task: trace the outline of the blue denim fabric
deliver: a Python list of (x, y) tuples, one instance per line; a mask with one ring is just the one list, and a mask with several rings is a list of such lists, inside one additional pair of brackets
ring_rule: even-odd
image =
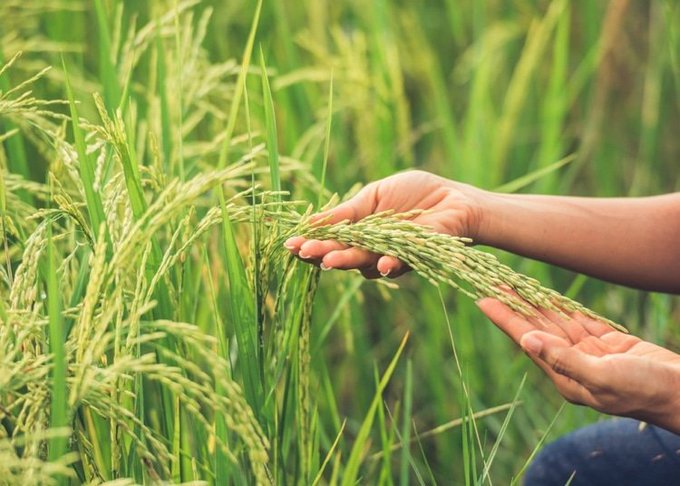
[(529, 468), (524, 479), (525, 486), (563, 486), (573, 476), (570, 486), (626, 485), (657, 486), (669, 486), (680, 485), (680, 436), (654, 426), (648, 425), (641, 426), (640, 422), (631, 419), (617, 418), (585, 427), (563, 437), (545, 447), (537, 456)]

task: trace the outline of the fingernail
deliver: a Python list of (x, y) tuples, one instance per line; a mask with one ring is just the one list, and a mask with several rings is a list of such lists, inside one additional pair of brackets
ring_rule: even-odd
[(290, 238), (284, 242), (283, 245), (286, 249), (290, 250), (294, 250), (296, 248), (294, 244), (291, 243), (291, 240), (293, 240), (293, 238)]
[(301, 251), (298, 255), (299, 257), (303, 259), (307, 259), (311, 258), (311, 256), (303, 253)]
[(528, 352), (532, 354), (539, 354), (543, 346), (542, 341), (535, 336), (527, 335), (521, 339), (520, 344), (523, 349)]
[(389, 276), (392, 270), (393, 269), (389, 269), (385, 272), (380, 272), (380, 273), (382, 277), (386, 277)]
[(320, 269), (323, 271), (327, 271), (332, 270), (332, 267), (325, 265), (322, 261), (320, 264)]

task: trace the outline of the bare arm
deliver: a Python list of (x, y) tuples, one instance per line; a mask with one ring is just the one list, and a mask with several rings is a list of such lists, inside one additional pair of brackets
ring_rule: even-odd
[[(623, 285), (649, 290), (680, 293), (680, 193), (642, 198), (590, 198), (501, 194), (486, 191), (420, 171), (412, 171), (395, 175), (367, 185), (358, 195), (325, 214), (332, 222), (344, 219), (358, 220), (375, 212), (391, 209), (399, 212), (419, 208), (429, 211), (414, 221), (448, 234), (471, 237), (478, 243), (496, 247)], [(391, 257), (372, 254), (334, 242), (307, 241), (298, 236), (285, 244), (293, 253), (310, 262), (320, 264), (322, 268), (359, 269), (369, 278), (384, 276), (396, 277), (407, 270), (399, 261)]]
[[(368, 185), (357, 196), (322, 215), (331, 221), (349, 220), (356, 221), (383, 210), (407, 211), (415, 208), (427, 210), (414, 220), (447, 234), (469, 236), (478, 243), (492, 246), (618, 283), (644, 289), (680, 293), (680, 193), (644, 198), (586, 198), (497, 194), (418, 171), (399, 174)], [(517, 314), (495, 299), (483, 299), (477, 303), (485, 314), (524, 349), (532, 360), (545, 371), (565, 398), (604, 412), (638, 418), (680, 433), (680, 355), (632, 336), (615, 331), (604, 324), (577, 314), (566, 316), (537, 308), (538, 321)], [(290, 239), (284, 244), (292, 253), (323, 268), (359, 269), (368, 279), (383, 276), (396, 277), (408, 269), (393, 257), (373, 254), (332, 241), (307, 240), (298, 236)]]
[(680, 193), (642, 198), (588, 198), (484, 193), (482, 197), (481, 212), (477, 235), (478, 242), (553, 264), (609, 281), (637, 288), (680, 294)]

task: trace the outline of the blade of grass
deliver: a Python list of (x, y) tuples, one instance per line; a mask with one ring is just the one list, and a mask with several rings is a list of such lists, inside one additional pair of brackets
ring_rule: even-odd
[(551, 3), (545, 16), (530, 29), (525, 45), (507, 90), (503, 107), (503, 113), (498, 123), (495, 142), (492, 148), (491, 156), (494, 176), (498, 177), (503, 175), (507, 160), (507, 156), (512, 144), (514, 134), (525, 102), (530, 92), (530, 83), (534, 73), (542, 58), (543, 54), (549, 43), (548, 41), (560, 17), (566, 6), (566, 0), (556, 0)]
[(572, 154), (547, 166), (535, 170), (500, 186), (495, 189), (496, 192), (514, 193), (522, 189), (543, 178), (547, 175), (556, 171), (576, 159), (576, 154)]
[(351, 299), (355, 297), (366, 280), (364, 278), (356, 277), (351, 281), (337, 299), (337, 304), (329, 317), (324, 324), (324, 326), (318, 334), (315, 344), (312, 349), (312, 356), (316, 357), (320, 353), (323, 348), (323, 345), (327, 337), (334, 325), (339, 319), (342, 313), (346, 308)]
[[(424, 439), (430, 438), (462, 425), (466, 421), (470, 420), (470, 417), (464, 417), (455, 419), (424, 432), (418, 434), (410, 440), (410, 444), (413, 444)], [(478, 419), (506, 411), (513, 407), (515, 403), (509, 403), (479, 411), (474, 413), (474, 418)], [(380, 459), (385, 455), (385, 451), (379, 451), (371, 456), (372, 461)], [(390, 446), (389, 451), (391, 452), (399, 449), (404, 446), (403, 441)]]
[(507, 431), (510, 421), (517, 406), (520, 402), (519, 397), (525, 385), (527, 375), (525, 373), (517, 389), (517, 391), (511, 403), (511, 407), (508, 411), (499, 431), (496, 439), (491, 451), (485, 460), (484, 467), (481, 478), (478, 481), (478, 483), (483, 483), (485, 479), (490, 482), (489, 472), (494, 459), (497, 453), (503, 437)]
[(347, 420), (345, 419), (342, 424), (338, 433), (333, 443), (329, 449), (326, 455), (324, 460), (319, 468), (316, 476), (313, 482), (312, 481), (312, 486), (316, 486), (321, 480), (328, 463), (339, 444), (346, 425)]
[(562, 404), (550, 423), (542, 436), (523, 465), (519, 471), (512, 479), (510, 484), (512, 486), (516, 485), (537, 453), (540, 449), (554, 426), (562, 413), (567, 403), (565, 400)]
[[(280, 166), (279, 158), (276, 120), (272, 95), (268, 77), (266, 71), (266, 67), (262, 48), (260, 48), (260, 62), (264, 110), (266, 130), (266, 143), (268, 154), (272, 190), (277, 192), (281, 191)], [(275, 197), (280, 201), (282, 197), (278, 193)]]
[[(396, 427), (390, 427), (387, 423), (385, 409), (387, 408), (384, 400), (378, 408), (378, 417), (379, 423), (378, 428), (380, 432), (382, 449), (380, 452), (383, 458), (381, 466), (379, 484), (384, 485), (393, 485), (391, 457), (391, 449), (395, 443)], [(375, 383), (378, 384), (380, 379), (377, 369), (374, 370), (375, 379)], [(398, 401), (395, 406), (395, 415), (399, 412), (399, 405)]]
[(177, 93), (178, 99), (177, 103), (178, 109), (178, 123), (177, 132), (178, 154), (179, 177), (181, 180), (185, 180), (185, 172), (183, 152), (183, 141), (182, 128), (184, 116), (183, 109), (183, 81), (184, 75), (183, 54), (181, 50), (180, 28), (178, 4), (177, 0), (175, 0), (175, 14), (174, 18), (175, 32), (175, 48), (179, 66), (178, 75), (178, 81), (179, 87)]
[(475, 418), (474, 410), (472, 410), (472, 401), (467, 384), (469, 382), (465, 379), (463, 371), (456, 347), (451, 322), (449, 319), (443, 294), (441, 288), (438, 286), (437, 291), (445, 320), (456, 367), (461, 383), (461, 391), (465, 397), (465, 403), (469, 405), (469, 410), (464, 408), (466, 416), (469, 412), (471, 419), (471, 429), (473, 430), (482, 459), (484, 459), (483, 449), (481, 440)]
[(410, 483), (409, 478), (409, 467), (411, 459), (410, 453), (411, 431), (412, 410), (413, 398), (412, 369), (412, 363), (410, 359), (407, 361), (403, 403), (404, 403), (404, 409), (402, 421), (401, 443), (405, 445), (401, 448), (400, 482), (400, 486), (406, 486)]
[(333, 73), (331, 73), (329, 86), (328, 103), (328, 108), (326, 129), (323, 155), (320, 178), (320, 186), (317, 203), (317, 208), (321, 208), (323, 203), (323, 197), (326, 186), (326, 177), (331, 135), (333, 107)]
[[(49, 347), (53, 362), (51, 377), (52, 384), (50, 406), (50, 428), (57, 429), (68, 425), (68, 396), (66, 380), (67, 370), (65, 348), (65, 338), (60, 287), (57, 272), (56, 251), (52, 235), (51, 224), (48, 228), (48, 244), (47, 289), (50, 347)], [(48, 457), (51, 462), (58, 461), (67, 451), (67, 437), (60, 433), (49, 440)], [(69, 484), (65, 478), (59, 477), (57, 481), (61, 484)]]
[(363, 421), (356, 438), (349, 456), (342, 480), (342, 486), (352, 486), (356, 483), (365, 447), (367, 443), (376, 413), (382, 399), (382, 394), (386, 387), (393, 373), (399, 359), (408, 339), (409, 335), (408, 332), (402, 340), (392, 360), (381, 378), (367, 414)]
[(227, 165), (228, 155), (233, 134), (237, 119), (241, 97), (245, 88), (245, 84), (250, 64), (255, 37), (262, 7), (263, 0), (259, 0), (255, 12), (241, 63), (241, 68), (236, 83), (235, 90), (231, 105), (223, 142), (220, 152), (217, 166), (220, 170)]
[(157, 21), (156, 28), (156, 67), (158, 87), (158, 93), (160, 104), (161, 130), (162, 143), (164, 160), (162, 160), (167, 171), (171, 165), (173, 144), (169, 105), (166, 85), (165, 81), (166, 77), (165, 54), (160, 32), (161, 28)]
[[(472, 486), (474, 479), (477, 475), (476, 471), (477, 467), (476, 450), (474, 446), (476, 429), (476, 424), (474, 421), (474, 416), (470, 399), (465, 386), (462, 385), (459, 396), (460, 404), (463, 415), (464, 421), (462, 425), (462, 448), (463, 466), (466, 486)], [(461, 380), (464, 384), (466, 380), (461, 373)]]
[[(62, 67), (64, 72), (66, 88), (68, 97), (74, 138), (79, 161), (79, 168), (81, 180), (85, 194), (86, 205), (90, 220), (91, 226), (92, 238), (94, 238), (102, 224), (105, 224), (105, 219), (103, 205), (100, 196), (94, 189), (95, 170), (94, 163), (91, 156), (87, 153), (84, 135), (80, 126), (79, 116), (67, 69), (62, 56)], [(107, 232), (107, 239), (110, 247), (110, 239)]]
[[(227, 335), (223, 320), (220, 313), (213, 281), (211, 267), (207, 251), (204, 251), (204, 264), (209, 275), (207, 279), (209, 300), (211, 305), (213, 318), (215, 323), (215, 331), (217, 336), (219, 353), (223, 358), (228, 358), (229, 354)], [(214, 470), (216, 484), (228, 484), (230, 479), (230, 462), (220, 447), (215, 447), (214, 454), (215, 467)], [(228, 435), (227, 425), (224, 416), (220, 414), (215, 418), (215, 434), (227, 443)], [(218, 383), (216, 392), (223, 394), (224, 392)]]
[[(421, 455), (422, 461), (425, 465), (428, 476), (428, 484), (435, 484), (438, 482), (436, 480), (428, 459), (428, 455), (426, 454), (421, 441), (419, 440), (420, 434), (418, 434), (416, 427), (415, 422), (411, 424), (413, 428), (416, 433), (415, 440), (418, 446)], [(412, 460), (411, 462), (414, 467), (414, 471), (416, 472), (416, 476), (420, 484), (426, 484), (422, 477), (422, 473), (415, 467), (415, 462)]]
[(256, 326), (251, 289), (247, 276), (245, 266), (238, 249), (234, 228), (227, 210), (223, 191), (220, 191), (220, 200), (222, 215), (222, 232), (224, 248), (223, 248), (229, 287), (229, 299), (231, 320), (233, 325), (238, 346), (239, 365), (244, 383), (245, 396), (257, 416), (259, 415), (262, 396), (262, 386), (260, 379)]
[[(392, 424), (392, 430), (398, 442), (396, 443), (404, 443), (402, 435), (399, 431), (395, 417), (399, 416), (399, 408), (396, 406), (393, 414), (386, 405), (386, 409), (389, 415), (390, 421)], [(423, 477), (418, 467), (413, 458), (409, 453), (408, 459), (410, 468), (412, 469), (417, 482), (419, 486), (425, 486), (425, 482)], [(414, 426), (415, 424), (412, 423), (408, 425)], [(427, 464), (428, 469), (429, 471), (429, 464)], [(417, 437), (417, 430), (416, 432), (416, 439)], [(428, 462), (424, 461), (426, 463)]]
[(110, 31), (107, 19), (107, 13), (101, 0), (94, 0), (97, 23), (97, 31), (99, 38), (99, 79), (102, 81), (105, 104), (108, 112), (112, 115), (120, 100), (120, 89), (114, 64), (111, 58), (112, 47)]
[(174, 434), (172, 438), (172, 461), (171, 470), (172, 480), (174, 483), (178, 483), (182, 482), (182, 463), (180, 450), (181, 446), (181, 435), (180, 406), (179, 397), (173, 397), (174, 417)]
[[(558, 21), (556, 29), (552, 55), (553, 59), (550, 79), (542, 110), (541, 135), (541, 144), (537, 157), (536, 165), (541, 168), (550, 161), (555, 160), (564, 153), (565, 142), (566, 138), (562, 134), (568, 112), (567, 98), (563, 95), (567, 90), (567, 75), (569, 62), (570, 46), (569, 40), (571, 20), (571, 5), (568, 4)], [(556, 184), (558, 180), (555, 174), (550, 176), (542, 177), (538, 185), (539, 192), (551, 193), (557, 190)]]

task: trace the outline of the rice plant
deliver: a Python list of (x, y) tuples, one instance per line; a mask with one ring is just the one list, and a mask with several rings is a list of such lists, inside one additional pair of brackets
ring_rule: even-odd
[[(565, 1), (527, 2), (513, 10), (494, 4), (447, 1), (424, 5), (399, 2), (217, 2), (206, 0), (128, 2), (120, 0), (5, 0), (0, 5), (0, 480), (4, 484), (128, 484), (204, 482), (214, 484), (504, 484), (520, 472), (547, 430), (563, 430), (596, 417), (561, 403), (515, 351), (477, 313), (467, 297), (494, 295), (525, 311), (525, 307), (502, 289), (507, 285), (530, 303), (620, 318), (661, 341), (670, 337), (665, 326), (676, 304), (662, 296), (620, 293), (600, 283), (467, 245), (468, 240), (438, 235), (408, 222), (409, 215), (381, 214), (353, 225), (310, 225), (308, 215), (334, 202), (333, 193), (352, 195), (358, 184), (410, 167), (421, 167), (488, 188), (553, 192), (641, 193), (669, 189), (678, 172), (668, 155), (676, 152), (677, 103), (660, 104), (678, 84), (677, 43), (680, 8), (665, 0), (631, 8), (631, 17), (647, 19), (648, 55), (629, 42), (644, 82), (642, 91), (616, 87), (608, 74), (617, 64), (611, 46), (634, 27), (607, 22), (616, 12), (592, 2), (577, 6)], [(368, 283), (353, 273), (323, 274), (291, 257), (281, 245), (292, 234), (334, 239), (399, 257), (422, 276)], [(624, 93), (618, 108), (628, 122), (644, 112), (636, 144), (626, 123), (602, 123), (608, 95), (616, 88)], [(627, 155), (633, 151), (650, 164), (635, 164)]]

